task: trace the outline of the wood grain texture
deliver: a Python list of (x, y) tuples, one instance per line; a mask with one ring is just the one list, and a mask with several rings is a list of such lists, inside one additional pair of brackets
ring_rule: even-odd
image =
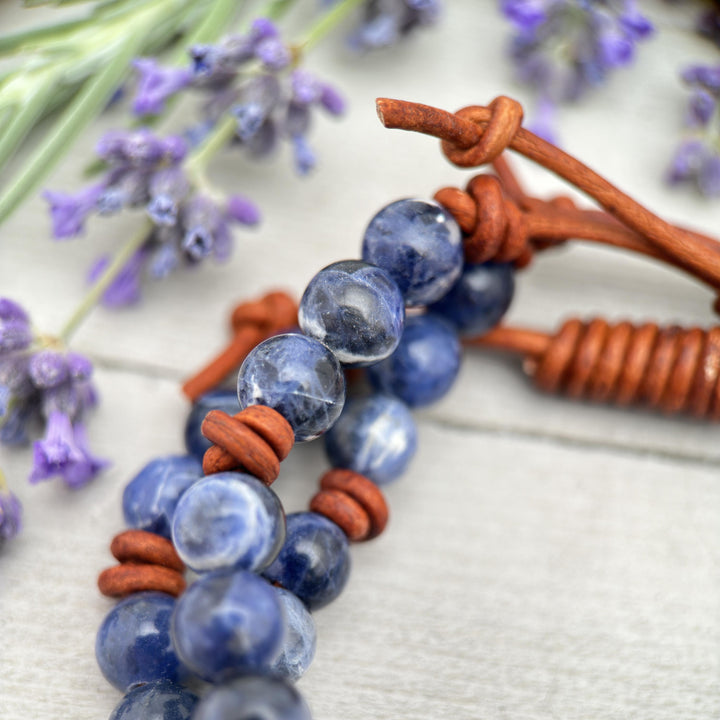
[[(318, 720), (407, 719), (711, 720), (720, 716), (720, 449), (717, 426), (571, 402), (538, 394), (521, 374), (518, 359), (482, 351), (467, 352), (458, 384), (440, 404), (419, 413), (420, 449), (406, 477), (386, 489), (392, 520), (382, 537), (352, 548), (354, 565), (348, 589), (335, 603), (316, 614), (319, 642), (315, 663), (300, 684)], [(76, 348), (94, 357), (102, 401), (88, 428), (93, 449), (114, 464), (96, 483), (74, 494), (53, 483), (28, 487), (30, 452), (1, 449), (0, 463), (27, 508), (24, 533), (0, 552), (0, 718), (93, 720), (108, 716), (120, 696), (100, 675), (93, 657), (94, 633), (113, 602), (98, 595), (96, 573), (113, 562), (107, 544), (123, 526), (119, 500), (125, 483), (152, 456), (180, 451), (186, 405), (178, 382), (228, 342), (228, 313), (237, 302), (283, 286), (298, 296), (312, 275), (330, 262), (357, 255), (363, 228), (376, 209), (398, 197), (428, 196), (444, 185), (462, 185), (467, 176), (443, 161), (435, 141), (382, 129), (374, 115), (375, 96), (403, 97), (451, 109), (506, 93), (525, 99), (502, 56), (507, 29), (489, 0), (483, 3), (450, 3), (445, 25), (402, 48), (358, 61), (330, 44), (312, 57), (310, 65), (347, 91), (353, 113), (343, 122), (320, 121), (312, 138), (321, 159), (317, 174), (303, 181), (290, 176), (285, 154), (275, 164), (249, 166), (232, 151), (217, 160), (214, 173), (261, 203), (266, 219), (260, 230), (239, 235), (236, 255), (229, 267), (208, 267), (148, 286), (143, 308), (117, 313), (99, 310), (77, 336)], [(680, 126), (684, 93), (674, 79), (680, 63), (716, 59), (716, 50), (665, 26), (657, 39), (640, 49), (636, 70), (616, 75), (611, 85), (563, 115), (565, 147), (669, 219), (717, 234), (718, 207), (664, 188), (657, 181)], [(675, 272), (608, 250), (579, 247), (545, 254), (521, 277), (511, 316), (516, 323), (551, 330), (570, 314), (708, 325), (712, 294)], [(34, 200), (0, 231), (0, 291), (26, 304), (41, 329), (55, 331), (81, 296), (83, 271), (97, 253), (113, 249), (133, 226), (133, 218), (90, 223), (86, 237), (70, 243), (50, 244), (43, 202)], [(288, 512), (304, 509), (326, 467), (319, 442), (293, 449), (274, 485)], [(120, 123), (116, 113), (91, 130), (47, 185), (73, 190), (100, 130)], [(565, 192), (553, 178), (523, 164), (520, 175), (535, 194)], [(0, 28), (11, 27), (21, 10), (3, 3)], [(683, 11), (648, 4), (665, 25)]]

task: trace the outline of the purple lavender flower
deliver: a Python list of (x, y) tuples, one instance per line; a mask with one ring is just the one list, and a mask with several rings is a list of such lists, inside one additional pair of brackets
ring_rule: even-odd
[(186, 68), (162, 68), (154, 58), (138, 58), (132, 64), (138, 74), (138, 82), (137, 91), (133, 104), (133, 112), (138, 115), (154, 115), (162, 113), (167, 99), (187, 86), (192, 78), (192, 72)]
[[(4, 327), (22, 325), (27, 329), (22, 345), (0, 345), (0, 442), (9, 445), (26, 444), (29, 440), (28, 426), (44, 419), (46, 423), (46, 438), (35, 444), (34, 465), (30, 479), (33, 483), (59, 473), (71, 487), (86, 482), (98, 472), (104, 463), (91, 456), (85, 441), (84, 429), (81, 424), (88, 410), (96, 404), (97, 396), (92, 383), (92, 365), (88, 359), (76, 353), (68, 353), (45, 347), (31, 333), (29, 316), (20, 306), (7, 299), (0, 299), (0, 337)], [(2, 483), (0, 483), (0, 504), (2, 501)], [(0, 517), (0, 537), (3, 522)]]
[[(407, 36), (413, 34), (418, 28), (430, 26), (437, 22), (441, 13), (441, 3), (437, 0), (367, 0), (360, 10), (360, 21), (347, 40), (351, 48), (357, 51), (370, 51), (390, 46)], [(333, 4), (334, 0), (325, 4)]]
[(227, 218), (240, 224), (250, 226), (257, 225), (260, 221), (260, 213), (259, 209), (255, 203), (245, 196), (239, 195), (233, 195), (228, 198), (226, 209)]
[(556, 132), (548, 123), (550, 105), (577, 100), (594, 87), (604, 82), (611, 71), (629, 65), (635, 57), (636, 43), (652, 34), (652, 25), (640, 12), (634, 0), (619, 0), (613, 3), (599, 0), (500, 0), (500, 10), (511, 23), (515, 31), (510, 44), (510, 53), (519, 81), (534, 86), (540, 98), (539, 109), (545, 116), (536, 123), (543, 127), (546, 135), (556, 136)]
[(690, 131), (677, 148), (667, 174), (667, 181), (673, 185), (682, 183), (692, 185), (702, 194), (708, 197), (720, 197), (720, 144), (717, 139), (720, 128), (720, 66), (693, 65), (685, 69), (682, 74), (682, 78), (692, 92), (688, 105), (685, 123)]
[(18, 499), (7, 487), (1, 471), (0, 472), (0, 545), (5, 541), (9, 540), (16, 536), (20, 531), (22, 526), (22, 505)]

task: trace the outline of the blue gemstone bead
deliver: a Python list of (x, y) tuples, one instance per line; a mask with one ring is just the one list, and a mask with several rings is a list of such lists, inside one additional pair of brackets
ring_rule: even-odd
[(345, 394), (344, 376), (338, 361), (330, 350), (317, 340), (298, 334), (290, 333), (272, 337), (257, 346), (245, 359), (238, 374), (238, 397), (242, 408), (256, 404), (264, 404), (276, 410), (287, 420), (294, 430), (296, 441), (311, 440), (319, 436), (333, 424), (341, 412)]
[(172, 640), (179, 657), (193, 671), (208, 681), (221, 682), (243, 674), (267, 672), (280, 651), (285, 631), (285, 624), (281, 604), (274, 589), (269, 583), (253, 573), (242, 570), (223, 569), (207, 573), (194, 582), (177, 601), (171, 624)]
[(188, 487), (203, 476), (201, 463), (194, 456), (169, 456), (156, 459), (147, 464), (125, 487), (123, 495), (123, 511), (126, 524), (130, 527), (145, 530), (170, 538), (172, 519), (179, 498)]
[(213, 688), (200, 702), (193, 716), (193, 720), (312, 720), (309, 708), (296, 689), (291, 685), (279, 678), (256, 676), (247, 676)]
[(109, 720), (190, 720), (198, 700), (197, 696), (185, 689), (168, 681), (156, 681), (135, 687), (126, 694), (114, 709)]
[(341, 363), (357, 366), (369, 365), (390, 355), (398, 344), (403, 328), (405, 313), (403, 298), (397, 285), (382, 268), (355, 260), (349, 260), (331, 264), (322, 270), (311, 280), (304, 293), (299, 306), (299, 323), (304, 333), (322, 342), (330, 348)]
[(312, 512), (299, 512), (287, 516), (287, 533), (286, 540), (277, 558), (263, 574), (272, 582), (276, 582), (299, 597), (311, 611), (326, 605), (340, 595), (348, 579), (350, 570), (350, 559), (348, 541), (345, 535), (337, 525), (323, 516)]
[(345, 405), (340, 417), (324, 438), (327, 457), (334, 467), (348, 468), (365, 476), (378, 484), (386, 484), (396, 479), (404, 473), (417, 448), (417, 429), (410, 411), (402, 401), (392, 396), (383, 394), (374, 394), (368, 397), (350, 399)]
[(427, 305), (440, 299), (450, 288), (460, 275), (463, 262), (462, 238), (460, 229), (453, 217), (437, 202), (411, 199), (405, 199), (391, 203), (379, 211), (371, 220), (365, 232), (362, 250), (362, 260), (382, 267), (396, 281), (405, 299), (406, 305), (414, 306)]
[(242, 473), (226, 472), (212, 475), (197, 482), (183, 494), (176, 508), (172, 528), (172, 540), (179, 555), (188, 567), (197, 572), (234, 567), (257, 572), (268, 566), (275, 558), (285, 540), (285, 520), (283, 508), (276, 494), (255, 477)]
[(461, 348), (457, 333), (449, 323), (439, 316), (428, 314), (408, 318), (403, 336), (397, 350), (390, 357), (368, 369), (368, 376), (372, 385), (378, 390), (394, 395), (412, 407), (424, 406), (438, 400), (450, 389), (459, 371), (461, 355)]
[(445, 296), (429, 308), (433, 312), (441, 315), (453, 324), (461, 335), (469, 336), (484, 334), (498, 323), (509, 307), (514, 293), (514, 270), (512, 265), (507, 263), (485, 263), (465, 265), (462, 275)]
[(193, 405), (186, 422), (185, 431), (185, 445), (188, 452), (202, 461), (204, 454), (212, 443), (201, 434), (201, 426), (205, 417), (210, 410), (220, 410), (230, 415), (240, 412), (240, 408), (236, 391), (232, 389), (222, 389), (207, 393), (199, 398)]
[(271, 673), (295, 681), (301, 677), (310, 665), (314, 657), (316, 648), (316, 630), (314, 620), (301, 600), (294, 594), (281, 587), (274, 587), (282, 604), (286, 622), (286, 633), (281, 652), (271, 666)]
[(189, 674), (180, 662), (171, 642), (169, 632), (171, 615), (175, 606), (175, 599), (163, 593), (155, 592), (144, 592), (130, 596), (116, 605), (103, 620), (96, 637), (96, 659), (103, 674), (112, 685), (123, 691), (135, 685), (161, 679), (177, 682), (181, 681)]

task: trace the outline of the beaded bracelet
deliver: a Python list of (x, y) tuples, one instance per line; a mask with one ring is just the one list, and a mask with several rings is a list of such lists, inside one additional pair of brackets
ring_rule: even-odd
[[(388, 519), (387, 507), (380, 486), (401, 476), (416, 448), (416, 431), (409, 408), (429, 404), (448, 391), (459, 370), (461, 346), (458, 333), (479, 334), (491, 328), (506, 311), (513, 293), (513, 268), (508, 263), (464, 264), (461, 226), (446, 208), (434, 201), (400, 200), (382, 209), (369, 223), (363, 242), (362, 260), (347, 260), (327, 266), (310, 281), (299, 306), (298, 319), (302, 332), (274, 333), (294, 323), (291, 300), (276, 293), (238, 313), (236, 342), (215, 367), (216, 376), (265, 336), (247, 355), (238, 374), (237, 395), (224, 393), (203, 397), (195, 406), (187, 426), (188, 449), (197, 456), (163, 458), (150, 463), (127, 485), (122, 504), (130, 530), (118, 536), (110, 549), (121, 564), (102, 573), (98, 582), (105, 595), (128, 596), (108, 614), (98, 634), (95, 654), (108, 681), (126, 693), (110, 720), (152, 717), (201, 720), (264, 717), (282, 720), (308, 720), (309, 709), (291, 684), (310, 665), (316, 644), (311, 612), (334, 600), (346, 584), (350, 567), (348, 544), (380, 535)], [(307, 512), (286, 516), (277, 497), (269, 488), (293, 444), (323, 436), (332, 469), (323, 476)], [(364, 367), (374, 392), (346, 401), (343, 368)], [(194, 675), (216, 685), (200, 700), (181, 685)], [(183, 565), (200, 576), (184, 591)], [(405, 306), (427, 308), (423, 314), (405, 314)], [(698, 268), (684, 255), (685, 266)], [(210, 446), (198, 437), (198, 426)]]

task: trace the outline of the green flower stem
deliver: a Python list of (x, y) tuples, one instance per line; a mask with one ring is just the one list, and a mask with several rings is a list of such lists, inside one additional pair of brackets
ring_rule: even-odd
[(234, 116), (227, 114), (217, 125), (211, 134), (209, 134), (185, 164), (185, 169), (192, 182), (198, 174), (202, 174), (212, 157), (223, 147), (230, 141), (235, 133), (237, 124)]
[(58, 337), (63, 343), (67, 344), (85, 318), (97, 304), (106, 290), (116, 278), (134, 254), (146, 241), (152, 230), (151, 222), (145, 221), (140, 231), (126, 242), (115, 255), (110, 263), (85, 296), (61, 330)]
[(328, 11), (322, 17), (311, 30), (304, 40), (299, 45), (300, 50), (305, 52), (313, 47), (324, 38), (342, 22), (349, 13), (364, 2), (364, 0), (341, 0)]

